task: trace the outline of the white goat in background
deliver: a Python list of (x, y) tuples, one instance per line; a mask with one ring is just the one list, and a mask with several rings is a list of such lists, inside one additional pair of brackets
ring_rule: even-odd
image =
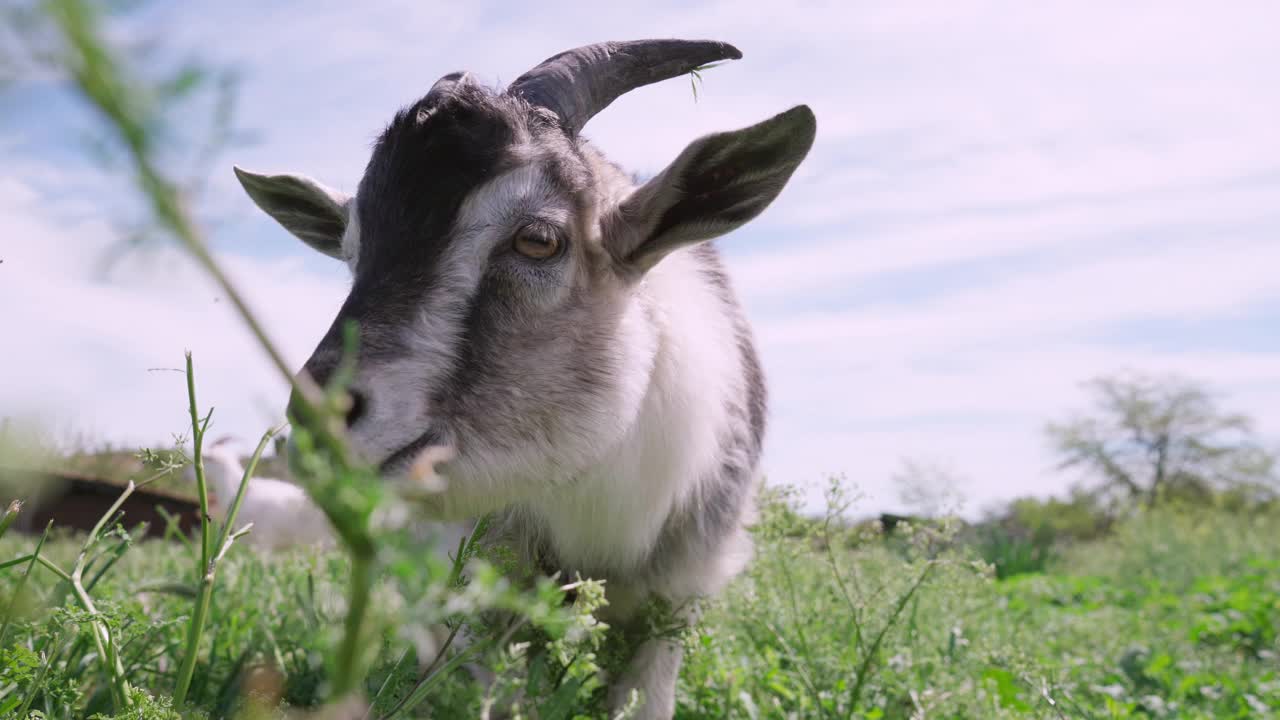
[[(252, 523), (252, 528), (246, 539), (257, 549), (278, 550), (299, 546), (333, 547), (335, 541), (328, 518), (310, 499), (302, 487), (284, 480), (264, 477), (251, 477), (236, 522), (237, 527)], [(202, 450), (206, 479), (216, 494), (210, 505), (213, 515), (223, 522), (236, 495), (245, 471), (241, 459), (244, 445), (234, 437), (222, 437)], [(194, 469), (190, 467), (185, 471), (188, 478), (194, 481)]]

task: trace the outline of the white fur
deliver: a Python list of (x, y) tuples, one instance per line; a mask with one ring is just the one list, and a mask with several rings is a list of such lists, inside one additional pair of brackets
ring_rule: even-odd
[[(633, 567), (649, 554), (667, 517), (677, 508), (697, 501), (699, 483), (710, 481), (720, 460), (720, 433), (727, 424), (724, 399), (740, 392), (741, 364), (732, 327), (720, 311), (721, 301), (699, 276), (700, 272), (687, 249), (672, 253), (648, 274), (624, 320), (622, 343), (627, 349), (629, 395), (616, 409), (618, 418), (635, 418), (615, 449), (599, 458), (572, 486), (551, 488), (528, 501), (529, 508), (545, 522), (558, 555), (566, 562), (591, 567)], [(708, 582), (720, 574), (708, 566)]]
[(610, 685), (608, 703), (613, 708), (625, 707), (630, 694), (634, 690), (641, 692), (641, 704), (635, 714), (631, 716), (632, 720), (654, 720), (673, 717), (675, 709), (674, 693), (667, 691), (675, 686), (682, 658), (682, 650), (677, 642), (665, 639), (650, 639), (639, 647), (623, 675)]

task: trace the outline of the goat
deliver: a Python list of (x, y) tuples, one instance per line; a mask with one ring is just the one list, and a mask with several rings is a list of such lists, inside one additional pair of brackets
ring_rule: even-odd
[[(303, 488), (287, 481), (263, 477), (250, 477), (237, 519), (237, 525), (254, 524), (246, 539), (250, 544), (261, 550), (279, 550), (297, 546), (333, 547), (335, 542), (328, 519), (318, 507), (314, 505)], [(240, 459), (243, 446), (232, 437), (222, 437), (202, 450), (205, 475), (215, 492), (214, 514), (223, 521), (238, 490), (245, 471)], [(189, 479), (194, 479), (194, 468), (187, 468), (186, 474)]]
[[(347, 299), (301, 372), (324, 385), (339, 365), (346, 322), (356, 321), (358, 346), (347, 426), (353, 450), (390, 479), (404, 478), (425, 448), (444, 449), (440, 473), (448, 481), (423, 512), (432, 519), (454, 520), (499, 511), (503, 536), (534, 567), (605, 580), (608, 623), (634, 622), (645, 602), (656, 597), (682, 609), (688, 623), (697, 620), (692, 601), (718, 592), (746, 566), (752, 551), (747, 533), (766, 421), (766, 387), (751, 331), (712, 240), (747, 223), (773, 202), (812, 147), (817, 120), (805, 104), (740, 130), (711, 134), (694, 141), (658, 175), (639, 185), (579, 134), (586, 122), (625, 92), (742, 55), (734, 46), (714, 41), (647, 40), (593, 44), (554, 55), (501, 90), (485, 88), (468, 72), (446, 74), (420, 99), (398, 113), (378, 138), (354, 196), (302, 175), (234, 171), (251, 200), (305, 244), (348, 265), (353, 280)], [(671, 717), (682, 651), (675, 641), (654, 638), (640, 645), (623, 673), (610, 681), (609, 704), (619, 708), (634, 688), (643, 692), (642, 718)]]

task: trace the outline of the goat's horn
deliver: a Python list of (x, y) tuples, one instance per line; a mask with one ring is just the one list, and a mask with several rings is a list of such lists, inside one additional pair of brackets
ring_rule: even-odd
[(709, 63), (743, 57), (738, 49), (724, 42), (665, 39), (599, 43), (565, 51), (548, 59), (515, 80), (508, 88), (507, 93), (555, 112), (570, 135), (576, 135), (588, 121), (622, 94), (642, 86), (680, 76)]

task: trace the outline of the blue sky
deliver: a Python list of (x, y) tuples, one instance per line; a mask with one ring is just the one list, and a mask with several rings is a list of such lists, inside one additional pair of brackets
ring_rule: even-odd
[[(892, 476), (906, 458), (950, 469), (970, 510), (999, 498), (1058, 491), (1074, 477), (1057, 473), (1040, 433), (1043, 423), (1081, 406), (1080, 381), (1123, 368), (1183, 374), (1212, 383), (1230, 406), (1254, 414), (1264, 435), (1280, 436), (1280, 87), (1274, 81), (1280, 8), (1272, 3), (1001, 3), (964, 0), (930, 3), (799, 2), (787, 4), (739, 1), (629, 5), (383, 2), (370, 9), (351, 2), (154, 4), (126, 33), (154, 33), (243, 73), (238, 124), (258, 140), (220, 157), (200, 211), (216, 221), (211, 240), (294, 363), (301, 364), (344, 296), (344, 271), (308, 251), (253, 208), (234, 182), (229, 165), (308, 173), (345, 190), (355, 187), (373, 137), (397, 108), (412, 101), (446, 72), (465, 68), (496, 85), (560, 49), (607, 39), (709, 37), (737, 44), (745, 59), (707, 72), (696, 103), (685, 79), (646, 88), (622, 98), (589, 125), (587, 135), (632, 171), (655, 172), (700, 134), (747, 125), (802, 101), (814, 107), (820, 128), (813, 154), (775, 205), (750, 226), (720, 242), (760, 338), (774, 399), (766, 468), (772, 479), (818, 487), (830, 473), (842, 473), (866, 492), (868, 511), (899, 504)], [(154, 443), (183, 428), (182, 377), (150, 368), (177, 368), (186, 347), (196, 353), (202, 401), (214, 404), (220, 430), (253, 436), (278, 416), (286, 394), (212, 289), (171, 247), (150, 246), (99, 272), (99, 259), (118, 237), (120, 183), (84, 160), (85, 114), (48, 81), (37, 77), (7, 89), (0, 108), (0, 301), (21, 350), (6, 353), (0, 409), (56, 428), (128, 443)]]

